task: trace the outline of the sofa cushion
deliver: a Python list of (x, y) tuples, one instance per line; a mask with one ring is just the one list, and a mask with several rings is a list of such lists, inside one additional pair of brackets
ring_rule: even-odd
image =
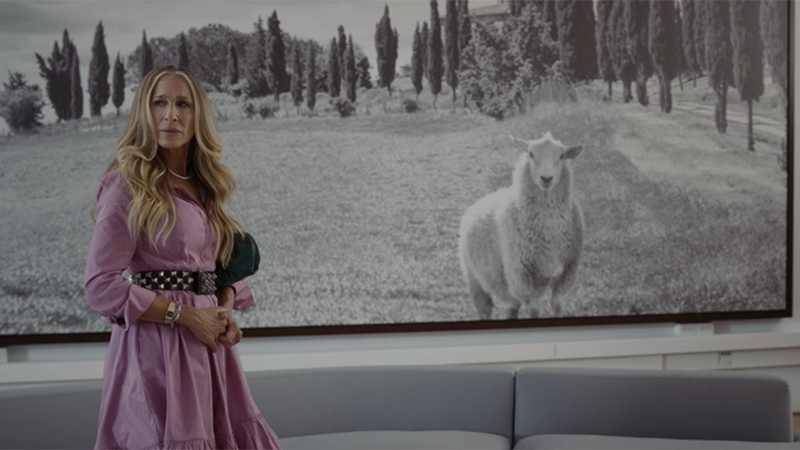
[(484, 433), (442, 430), (435, 431), (367, 431), (321, 434), (280, 439), (281, 447), (285, 450), (300, 450), (323, 449), (330, 450), (361, 449), (477, 449), (493, 450), (510, 449), (510, 444), (508, 439), (502, 436)]
[(616, 449), (711, 449), (760, 449), (764, 450), (775, 449), (800, 449), (800, 442), (755, 442), (733, 441), (703, 440), (688, 440), (609, 436), (591, 435), (572, 435), (544, 434), (526, 438), (519, 441), (513, 449), (518, 450), (549, 449), (569, 450), (586, 449), (607, 450)]

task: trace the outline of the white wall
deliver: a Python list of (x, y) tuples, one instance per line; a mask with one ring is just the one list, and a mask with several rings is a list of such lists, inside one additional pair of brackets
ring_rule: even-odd
[[(238, 345), (246, 371), (304, 367), (389, 364), (464, 364), (559, 365), (563, 366), (706, 370), (719, 369), (769, 372), (787, 379), (791, 384), (794, 412), (800, 412), (800, 304), (797, 293), (800, 286), (800, 217), (795, 213), (794, 241), (793, 300), (794, 319), (720, 322), (715, 324), (716, 332), (713, 336), (674, 336), (674, 323), (523, 330), (501, 330), (303, 337), (257, 338), (246, 339)], [(101, 378), (106, 345), (102, 343), (82, 344), (15, 345), (6, 349), (8, 362), (0, 363), (0, 387), (10, 387), (26, 383), (59, 382)], [(794, 187), (794, 212), (800, 211), (800, 196)], [(800, 164), (795, 160), (795, 174), (800, 173)]]

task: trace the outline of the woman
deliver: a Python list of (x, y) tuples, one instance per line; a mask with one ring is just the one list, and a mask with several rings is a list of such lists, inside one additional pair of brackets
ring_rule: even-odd
[[(208, 273), (214, 270), (216, 261), (229, 262), (235, 233), (242, 232), (242, 226), (227, 213), (227, 203), (235, 187), (235, 173), (220, 162), (221, 149), (207, 97), (199, 81), (186, 69), (167, 66), (152, 70), (142, 79), (134, 98), (126, 130), (116, 149), (115, 158), (100, 183), (93, 213), (96, 221), (85, 271), (85, 289), (89, 305), (106, 320), (114, 324), (104, 368), (104, 384), (96, 449), (153, 449), (280, 448), (277, 437), (260, 414), (250, 394), (236, 349), (243, 333), (231, 315), (231, 310), (254, 306), (253, 296), (243, 280), (215, 291)], [(122, 275), (125, 269), (132, 274), (132, 284)]]

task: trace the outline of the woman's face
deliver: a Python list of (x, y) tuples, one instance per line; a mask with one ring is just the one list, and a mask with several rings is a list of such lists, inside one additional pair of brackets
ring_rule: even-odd
[(181, 76), (173, 74), (166, 74), (159, 79), (154, 89), (150, 107), (153, 120), (158, 133), (158, 143), (160, 147), (171, 150), (187, 147), (194, 134), (194, 105), (190, 89), (187, 83)]

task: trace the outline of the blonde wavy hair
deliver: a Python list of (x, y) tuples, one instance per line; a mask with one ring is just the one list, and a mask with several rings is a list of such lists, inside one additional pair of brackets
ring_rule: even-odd
[(190, 88), (194, 107), (194, 136), (189, 142), (188, 173), (193, 174), (204, 196), (203, 205), (213, 227), (216, 237), (215, 257), (226, 266), (229, 262), (235, 235), (244, 233), (241, 224), (227, 213), (227, 204), (236, 188), (237, 175), (233, 170), (221, 163), (221, 147), (209, 101), (200, 82), (188, 69), (168, 65), (154, 69), (143, 77), (135, 94), (125, 131), (116, 148), (115, 157), (105, 173), (118, 169), (128, 185), (133, 196), (128, 209), (128, 227), (132, 237), (145, 236), (153, 246), (159, 240), (163, 243), (174, 228), (176, 221), (174, 197), (166, 166), (159, 152), (157, 129), (151, 115), (151, 100), (155, 86), (164, 75), (171, 74), (182, 77)]

